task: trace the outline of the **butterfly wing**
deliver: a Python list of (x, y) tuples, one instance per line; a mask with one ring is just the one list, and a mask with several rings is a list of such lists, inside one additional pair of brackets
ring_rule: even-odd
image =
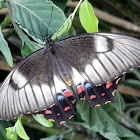
[[(0, 119), (6, 120), (10, 120), (22, 114), (41, 114), (45, 116), (46, 118), (57, 122), (55, 123), (59, 126), (61, 122), (66, 121), (73, 115), (75, 114), (75, 110), (73, 100), (75, 100), (72, 93), (68, 90), (66, 86), (61, 79), (57, 74), (57, 70), (54, 71), (52, 59), (51, 55), (45, 46), (44, 48), (40, 49), (21, 61), (10, 73), (5, 80), (0, 89)], [(56, 88), (57, 84), (56, 83), (56, 78), (59, 83), (59, 87)], [(51, 110), (51, 115), (50, 117), (50, 113), (48, 113), (47, 109)]]
[[(123, 73), (128, 71), (133, 68), (137, 68), (140, 64), (140, 40), (139, 40), (135, 38), (123, 35), (119, 35), (106, 33), (88, 33), (90, 34), (85, 34), (79, 35), (62, 40), (58, 42), (58, 50), (59, 50), (61, 54), (71, 67), (71, 75), (74, 83), (77, 89), (77, 95), (78, 93), (80, 99), (86, 98), (86, 99), (91, 107), (98, 105), (102, 105), (109, 101), (115, 102), (112, 94), (116, 90), (117, 84), (118, 83), (114, 82), (119, 80), (114, 78), (121, 77)], [(92, 103), (90, 103), (90, 100), (92, 100)], [(108, 83), (110, 83), (110, 87), (109, 85)]]
[(92, 33), (90, 34), (85, 34), (79, 35), (63, 40), (59, 41), (58, 45), (61, 53), (68, 62), (81, 73), (84, 73), (89, 80), (93, 82), (94, 85), (102, 84), (115, 79), (115, 77), (119, 77), (124, 73), (122, 72), (127, 72), (131, 69), (140, 66), (140, 40), (137, 39), (132, 37), (121, 35), (102, 33)]

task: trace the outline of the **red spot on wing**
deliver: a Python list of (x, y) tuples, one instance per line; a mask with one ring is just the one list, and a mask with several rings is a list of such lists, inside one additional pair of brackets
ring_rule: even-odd
[(106, 84), (106, 88), (109, 89), (113, 84), (114, 83), (110, 82)]
[(102, 93), (101, 96), (105, 96), (105, 93)]
[(58, 113), (57, 116), (60, 116), (60, 113)]
[(96, 98), (96, 95), (92, 95), (91, 94), (90, 99)]
[(68, 90), (65, 90), (64, 93), (64, 95), (66, 98), (72, 96), (74, 95)]
[(80, 93), (83, 93), (81, 92), (85, 90), (83, 86), (81, 85), (80, 84), (77, 88), (77, 92), (79, 96)]
[(70, 110), (70, 106), (68, 106), (64, 108), (64, 111), (66, 111)]
[(45, 114), (52, 114), (52, 111), (51, 110), (47, 110), (46, 109)]

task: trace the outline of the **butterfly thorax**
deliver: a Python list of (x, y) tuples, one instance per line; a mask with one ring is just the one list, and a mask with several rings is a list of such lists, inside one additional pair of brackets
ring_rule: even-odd
[(67, 64), (64, 63), (64, 59), (61, 58), (58, 54), (57, 52), (56, 54), (56, 48), (55, 47), (56, 45), (54, 41), (52, 40), (50, 35), (45, 35), (44, 38), (43, 38), (46, 43), (46, 47), (49, 49), (52, 55), (55, 55), (55, 57), (57, 61), (56, 62), (55, 61), (56, 65), (55, 69), (57, 69), (59, 74), (61, 77), (65, 82), (66, 83), (70, 86), (72, 85), (72, 80), (67, 68), (65, 65)]
[(50, 35), (45, 35), (43, 38), (43, 39), (46, 43), (46, 46), (50, 51), (54, 56), (55, 54), (54, 45), (55, 47), (54, 42), (53, 40), (52, 40)]

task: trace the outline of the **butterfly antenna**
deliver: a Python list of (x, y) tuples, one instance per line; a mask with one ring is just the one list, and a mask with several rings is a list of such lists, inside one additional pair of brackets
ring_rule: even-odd
[(52, 17), (53, 12), (53, 8), (52, 6), (52, 10), (50, 19), (46, 33), (47, 36), (48, 34), (50, 25)]

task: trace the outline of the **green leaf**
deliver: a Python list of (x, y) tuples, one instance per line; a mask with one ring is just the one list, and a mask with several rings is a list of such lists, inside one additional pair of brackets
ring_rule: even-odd
[(6, 8), (6, 2), (5, 4), (4, 0), (0, 0), (0, 9), (5, 8)]
[(121, 95), (117, 90), (114, 94), (115, 98), (115, 103), (109, 104), (112, 106), (118, 111), (120, 112), (121, 111), (124, 109), (125, 109), (125, 104), (124, 100)]
[(22, 41), (22, 48), (21, 52), (23, 56), (24, 57), (25, 57), (36, 51), (41, 48), (45, 46), (43, 45), (38, 44), (35, 42), (31, 41), (25, 33), (20, 29), (18, 25), (15, 24), (15, 26), (16, 30)]
[(116, 127), (115, 124), (115, 123), (111, 118), (101, 107), (97, 107), (93, 108), (89, 107), (89, 105), (84, 101), (85, 102), (79, 101), (78, 101), (76, 106), (77, 110), (81, 116), (81, 118), (85, 121), (84, 126), (92, 128), (94, 131), (99, 132), (108, 131), (112, 131), (114, 132)]
[(137, 138), (135, 134), (126, 128), (119, 124), (114, 122), (110, 116), (100, 107), (90, 108), (88, 104), (83, 101), (78, 101), (76, 106), (77, 110), (77, 111), (81, 116), (82, 120), (84, 120), (84, 122), (79, 122), (77, 123), (81, 124), (88, 129), (89, 129), (95, 132), (99, 132), (102, 136), (110, 140), (121, 140), (122, 137), (135, 137)]
[(51, 38), (53, 40), (54, 40), (58, 37), (60, 36), (65, 32), (69, 30), (72, 24), (71, 17), (71, 15), (70, 15), (63, 25), (61, 27)]
[(6, 60), (10, 67), (11, 66), (12, 68), (13, 64), (13, 60), (10, 50), (6, 41), (3, 37), (1, 29), (1, 26), (0, 28), (0, 50), (4, 56)]
[(57, 32), (60, 27), (62, 26), (66, 19), (66, 18), (62, 10), (55, 5), (50, 1), (44, 0), (39, 1), (33, 0), (27, 1), (29, 0), (22, 1), (24, 0), (11, 0), (11, 2), (10, 2), (12, 6), (14, 11), (13, 15), (15, 20), (27, 34), (28, 34), (36, 41), (41, 44), (43, 43), (43, 36), (47, 34), (52, 35), (56, 32)]
[(8, 127), (10, 128), (6, 128), (7, 134), (7, 138), (11, 139), (12, 140), (17, 140), (17, 134), (15, 130), (15, 127)]
[(39, 140), (62, 140), (64, 138), (60, 135), (54, 135), (46, 138), (42, 138)]
[(46, 119), (42, 116), (36, 115), (37, 116), (33, 115), (34, 119), (41, 124), (46, 127), (52, 127), (53, 126), (52, 122)]
[[(120, 137), (124, 138), (123, 137), (129, 138), (133, 137), (131, 138), (138, 138), (135, 134), (128, 129), (121, 125), (122, 124), (116, 123), (116, 128), (118, 129), (116, 129), (119, 136)], [(140, 137), (139, 136), (139, 138), (140, 138)]]
[(26, 133), (21, 122), (21, 118), (19, 116), (18, 119), (15, 125), (16, 125), (15, 128), (16, 126), (16, 131), (19, 137), (23, 138), (21, 139), (27, 139), (25, 140), (29, 139), (29, 138)]
[(140, 79), (140, 71), (137, 69), (133, 70), (132, 70), (129, 72), (127, 73), (133, 73), (138, 79), (139, 81)]
[(140, 137), (136, 138), (137, 137), (132, 137), (130, 138), (123, 138), (123, 140), (140, 140)]
[[(66, 19), (66, 18), (62, 10), (55, 6), (51, 1), (47, 1), (43, 0), (40, 2), (37, 1), (37, 4), (35, 6), (36, 8), (34, 9), (31, 4), (32, 4), (36, 3), (35, 0), (26, 1), (18, 0), (17, 1), (13, 0), (11, 3), (13, 7), (14, 10), (13, 15), (15, 20), (13, 23), (16, 21), (24, 31), (26, 31), (31, 37), (35, 39), (35, 41), (39, 42), (41, 45), (38, 44), (30, 40), (24, 32), (19, 28), (17, 24), (14, 24), (18, 34), (22, 40), (23, 42), (22, 50), (22, 54), (24, 57), (45, 46), (44, 41), (43, 43), (42, 37), (46, 34), (47, 28), (49, 34), (52, 35), (60, 28)], [(53, 36), (54, 39), (61, 35), (64, 32), (67, 32), (63, 29), (66, 29), (64, 25), (62, 28), (63, 32), (60, 30)], [(75, 35), (75, 32), (73, 28), (71, 28), (70, 33), (70, 35)], [(66, 34), (63, 34), (62, 38), (66, 38)], [(48, 17), (53, 17), (49, 19)], [(43, 5), (43, 8), (40, 7)], [(53, 10), (52, 12), (52, 8), (53, 6)], [(48, 28), (49, 25), (49, 30)], [(50, 21), (50, 25), (49, 23)], [(39, 33), (38, 31), (39, 29)], [(41, 37), (40, 35), (41, 33)]]
[(3, 140), (8, 140), (8, 139), (5, 132), (6, 132), (5, 129), (6, 127), (11, 125), (11, 123), (7, 121), (6, 122), (1, 120), (0, 121), (0, 139)]
[(21, 52), (24, 57), (28, 57), (27, 56), (41, 48), (41, 45), (38, 44), (32, 41), (29, 40), (24, 42), (23, 41), (22, 50)]
[(139, 80), (129, 79), (125, 81), (126, 83), (136, 87), (140, 87), (140, 81)]
[(87, 32), (98, 32), (98, 20), (94, 13), (92, 5), (86, 0), (83, 0), (85, 1), (81, 4), (79, 13), (80, 21), (82, 25), (85, 29)]

